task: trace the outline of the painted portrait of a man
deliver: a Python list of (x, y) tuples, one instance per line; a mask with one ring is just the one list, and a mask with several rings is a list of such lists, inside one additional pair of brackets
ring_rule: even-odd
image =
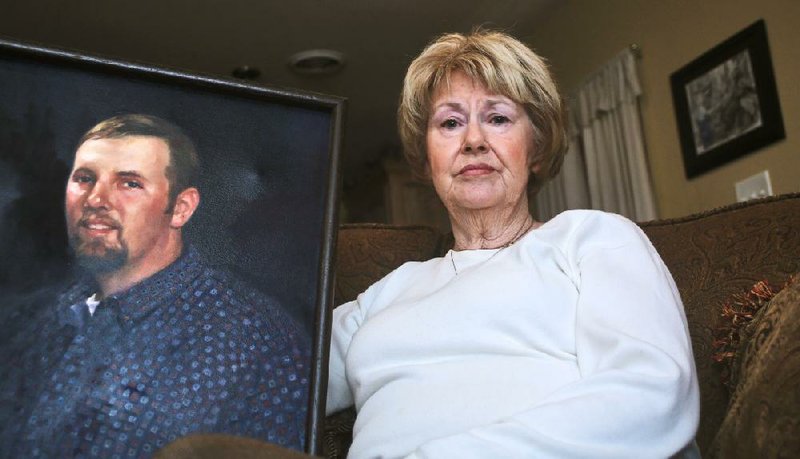
[(69, 246), (78, 267), (75, 278), (53, 295), (53, 304), (41, 305), (39, 313), (26, 319), (3, 368), (2, 408), (5, 421), (0, 446), (4, 457), (147, 457), (173, 440), (192, 433), (223, 433), (258, 438), (297, 449), (303, 448), (306, 419), (310, 352), (309, 338), (275, 301), (229, 272), (210, 266), (196, 249), (184, 240), (183, 232), (203, 198), (198, 182), (200, 162), (192, 141), (176, 125), (155, 116), (128, 114), (105, 119), (80, 138), (66, 186), (64, 210)]
[(240, 83), (10, 43), (0, 40), (0, 327), (0, 457), (150, 457), (171, 442), (193, 434), (224, 434), (255, 439), (310, 453), (318, 447), (320, 389), (323, 379), (325, 309), (331, 302), (339, 139), (343, 99)]

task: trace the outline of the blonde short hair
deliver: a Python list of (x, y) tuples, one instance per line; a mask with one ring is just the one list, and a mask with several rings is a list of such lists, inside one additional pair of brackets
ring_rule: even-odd
[(531, 195), (535, 194), (545, 182), (555, 176), (559, 171), (568, 146), (565, 124), (566, 118), (564, 105), (555, 84), (544, 60), (521, 42), (502, 32), (483, 30), (477, 30), (468, 35), (454, 33), (444, 35), (432, 41), (410, 65), (405, 78), (398, 111), (398, 128), (405, 156), (415, 174), (421, 177), (427, 177), (426, 134), (434, 91), (442, 84), (448, 85), (452, 73), (459, 71), (482, 83), (491, 91), (509, 98), (524, 107), (533, 125), (535, 140), (532, 163), (540, 163), (540, 171), (530, 177), (528, 185)]

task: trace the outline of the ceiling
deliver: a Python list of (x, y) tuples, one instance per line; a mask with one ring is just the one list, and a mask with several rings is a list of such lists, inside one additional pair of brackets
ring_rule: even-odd
[[(406, 67), (432, 37), (442, 33), (454, 31), (466, 32), (478, 25), (505, 29), (523, 40), (564, 0), (462, 0), (458, 2), (429, 0), (293, 0), (282, 2), (263, 0), (145, 0), (137, 1), (82, 0), (70, 2), (60, 0), (37, 0), (2, 5), (0, 17), (0, 35), (7, 37), (121, 59), (228, 77), (236, 67), (247, 65), (259, 68), (258, 84), (306, 90), (347, 97), (348, 105), (342, 163), (345, 186), (352, 185), (366, 168), (373, 167), (385, 156), (397, 154), (399, 146), (395, 129), (396, 102)], [(294, 74), (287, 63), (290, 56), (300, 51), (319, 48), (332, 49), (345, 53), (345, 66), (336, 74), (326, 76)]]

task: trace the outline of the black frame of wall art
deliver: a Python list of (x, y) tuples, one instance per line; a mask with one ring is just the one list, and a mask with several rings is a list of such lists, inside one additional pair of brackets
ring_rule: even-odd
[(670, 77), (677, 123), (687, 179), (692, 178), (718, 167), (784, 138), (785, 134), (768, 42), (766, 26), (763, 20), (759, 20), (703, 54), (674, 73)]

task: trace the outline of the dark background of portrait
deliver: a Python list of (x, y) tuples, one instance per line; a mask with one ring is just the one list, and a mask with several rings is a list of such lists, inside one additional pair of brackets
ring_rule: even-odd
[(278, 301), (312, 337), (323, 236), (323, 223), (330, 170), (332, 113), (311, 107), (295, 106), (254, 97), (137, 77), (93, 72), (81, 68), (34, 61), (0, 58), (0, 62), (0, 296), (3, 300), (0, 320), (15, 303), (28, 303), (42, 291), (68, 278), (73, 267), (67, 247), (64, 214), (64, 190), (77, 145), (82, 134), (100, 121), (119, 114), (141, 113), (159, 116), (180, 126), (195, 143), (201, 161), (200, 206), (184, 230), (185, 237), (211, 264), (229, 269)]

